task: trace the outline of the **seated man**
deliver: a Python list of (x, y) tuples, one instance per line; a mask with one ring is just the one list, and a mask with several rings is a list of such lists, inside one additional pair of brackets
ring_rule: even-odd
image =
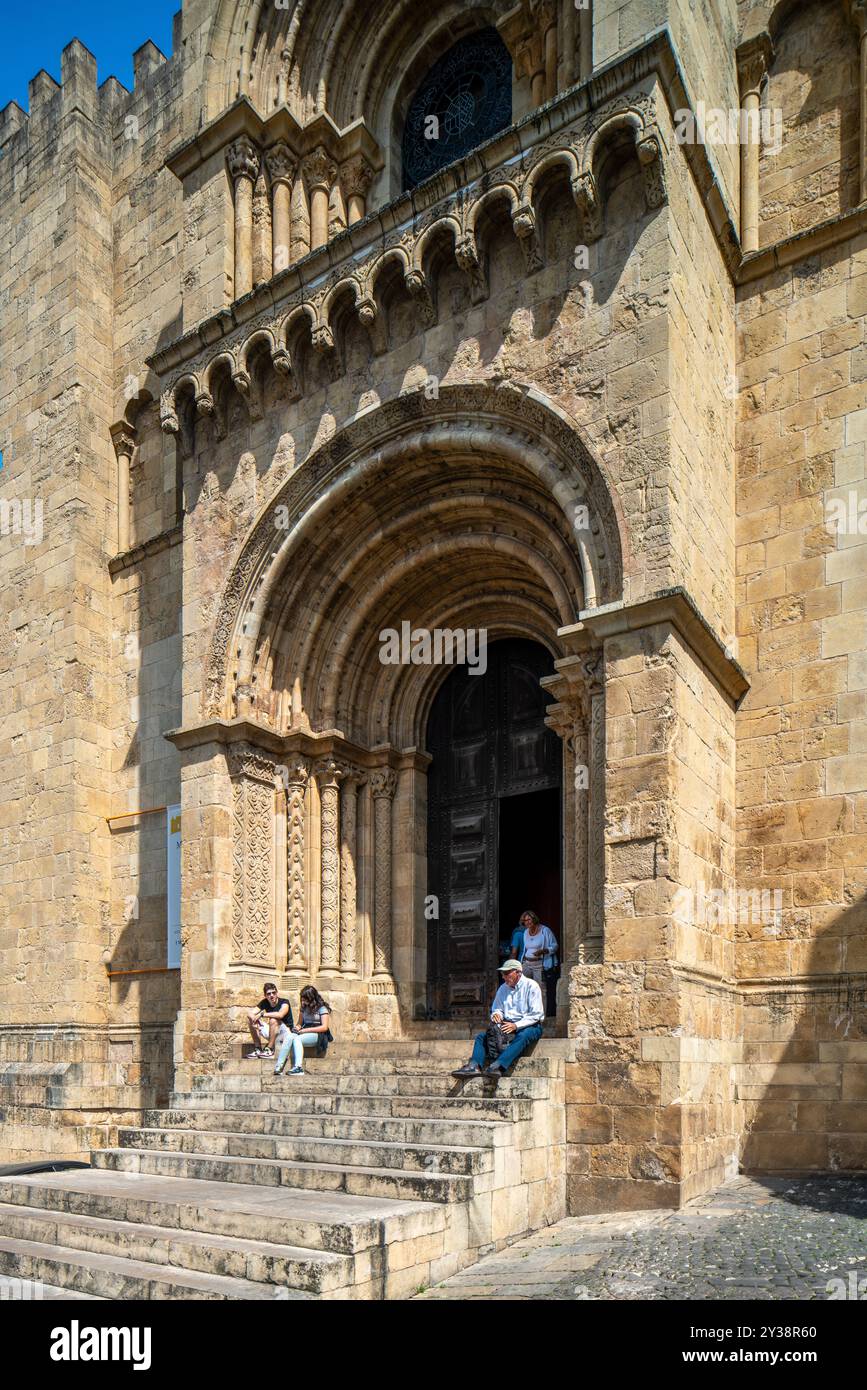
[[(541, 989), (536, 981), (523, 975), (521, 963), (515, 959), (509, 959), (499, 968), (503, 981), (497, 992), (492, 1005), (491, 1020), (511, 1040), (496, 1060), (488, 1066), (485, 1075), (499, 1077), (534, 1042), (542, 1036), (544, 1011)], [(465, 1078), (482, 1074), (482, 1065), (486, 1058), (486, 1033), (479, 1033), (476, 1037), (471, 1059), (462, 1067), (452, 1072), (454, 1077)]]
[(248, 1027), (255, 1047), (246, 1057), (255, 1059), (274, 1058), (275, 1041), (279, 1038), (281, 1042), (293, 1025), (292, 1011), (288, 1000), (278, 996), (277, 988), (272, 982), (264, 985), (264, 996), (255, 1009), (248, 1011)]

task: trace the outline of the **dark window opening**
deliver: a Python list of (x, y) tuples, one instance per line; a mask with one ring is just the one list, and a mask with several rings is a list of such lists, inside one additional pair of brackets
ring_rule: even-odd
[(411, 103), (405, 124), (402, 149), (403, 190), (412, 189), (439, 170), (463, 156), (509, 125), (512, 119), (512, 62), (508, 50), (495, 29), (487, 28), (458, 42), (435, 63)]

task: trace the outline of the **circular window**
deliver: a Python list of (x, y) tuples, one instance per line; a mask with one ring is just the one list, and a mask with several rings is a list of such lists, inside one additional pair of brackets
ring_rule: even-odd
[(411, 103), (405, 125), (402, 151), (404, 189), (410, 189), (488, 139), (512, 122), (512, 62), (508, 50), (496, 30), (487, 28), (457, 43), (434, 65)]

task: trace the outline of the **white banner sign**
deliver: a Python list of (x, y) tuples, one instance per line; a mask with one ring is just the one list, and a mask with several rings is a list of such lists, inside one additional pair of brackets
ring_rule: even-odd
[(179, 968), (181, 963), (181, 805), (167, 806), (167, 964), (169, 968)]

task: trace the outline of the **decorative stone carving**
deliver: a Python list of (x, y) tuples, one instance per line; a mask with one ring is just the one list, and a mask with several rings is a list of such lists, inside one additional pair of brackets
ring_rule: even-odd
[(662, 205), (666, 200), (667, 194), (661, 141), (658, 135), (650, 134), (636, 143), (637, 156), (642, 169), (646, 200), (649, 209), (654, 209)]
[(432, 326), (436, 320), (436, 312), (429, 283), (423, 271), (412, 268), (405, 273), (404, 282), (407, 290), (416, 302), (424, 326)]
[(512, 224), (515, 234), (519, 240), (528, 274), (532, 274), (542, 267), (543, 261), (538, 235), (537, 221), (534, 209), (530, 203), (525, 202), (518, 205), (513, 215)]
[(306, 792), (311, 767), (306, 759), (298, 758), (287, 767), (286, 776), (287, 858), (287, 965), (289, 969), (306, 970), (308, 965), (307, 952), (306, 857)]
[(227, 153), (227, 162), (233, 181), (243, 177), (255, 183), (260, 167), (260, 154), (250, 139), (246, 136), (242, 136), (229, 147)]
[(375, 855), (374, 878), (374, 974), (391, 976), (392, 918), (392, 804), (397, 782), (396, 773), (390, 769), (378, 769), (370, 775), (371, 794), (374, 802)]
[(272, 185), (283, 184), (290, 185), (294, 179), (297, 169), (297, 162), (287, 144), (281, 140), (265, 151), (265, 160)]
[(601, 237), (603, 229), (601, 204), (595, 179), (591, 171), (585, 171), (572, 180), (572, 191), (582, 222), (582, 233), (587, 244), (594, 242)]
[(241, 743), (229, 746), (227, 760), (232, 786), (233, 816), (232, 862), (233, 868), (231, 955), (232, 963), (272, 966), (274, 957), (273, 914), (273, 867), (275, 766), (273, 760), (250, 745)]
[(342, 971), (351, 972), (357, 969), (356, 909), (357, 797), (360, 774), (356, 769), (350, 768), (341, 785), (340, 796), (340, 967)]
[(472, 303), (479, 303), (488, 296), (488, 284), (480, 259), (477, 245), (474, 235), (468, 232), (457, 238), (455, 246), (455, 255), (459, 268), (469, 277)]
[(321, 852), (321, 928), (319, 968), (324, 971), (337, 971), (340, 967), (340, 849), (339, 826), (339, 786), (346, 773), (345, 767), (333, 758), (329, 757), (316, 763), (316, 773), (320, 791)]

